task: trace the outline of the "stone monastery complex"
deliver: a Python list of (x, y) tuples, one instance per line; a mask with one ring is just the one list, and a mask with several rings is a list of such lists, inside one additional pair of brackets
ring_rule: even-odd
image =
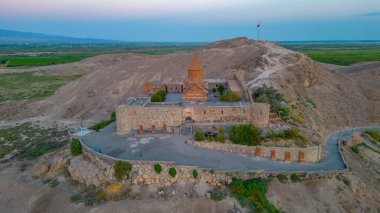
[[(129, 99), (126, 105), (121, 105), (116, 108), (116, 115), (117, 135), (124, 135), (133, 131), (138, 133), (149, 132), (153, 133), (160, 132), (173, 132), (175, 127), (192, 124), (229, 125), (244, 123), (251, 123), (259, 128), (268, 125), (269, 119), (270, 105), (263, 103), (257, 103), (253, 102), (250, 90), (244, 82), (245, 72), (240, 70), (233, 70), (230, 79), (204, 79), (203, 70), (200, 60), (195, 55), (188, 70), (188, 79), (184, 82), (175, 82), (164, 84), (157, 82), (148, 82), (143, 85), (142, 92), (146, 96), (142, 97), (137, 97)], [(241, 101), (237, 102), (222, 102), (218, 100), (218, 94), (214, 91), (222, 86), (225, 92), (230, 91), (234, 92), (240, 96)], [(152, 102), (150, 95), (164, 89), (167, 93), (164, 102)]]

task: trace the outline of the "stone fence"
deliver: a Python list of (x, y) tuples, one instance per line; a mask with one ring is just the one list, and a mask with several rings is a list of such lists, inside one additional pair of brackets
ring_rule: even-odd
[(303, 148), (295, 147), (284, 147), (262, 146), (249, 146), (237, 144), (202, 141), (200, 142), (193, 142), (193, 145), (197, 147), (215, 150), (234, 153), (242, 154), (250, 156), (264, 157), (269, 158), (273, 160), (278, 160), (287, 162), (312, 163), (316, 163), (320, 161), (322, 153), (322, 149), (320, 145)]
[[(181, 166), (175, 165), (175, 163), (171, 161), (139, 161), (119, 159), (96, 152), (83, 143), (81, 142), (83, 154), (84, 158), (88, 160), (98, 167), (104, 174), (98, 174), (96, 175), (106, 177), (106, 182), (102, 183), (116, 182), (113, 172), (113, 164), (117, 161), (123, 161), (131, 163), (133, 165), (129, 180), (122, 181), (123, 183), (128, 185), (135, 184), (153, 184), (162, 187), (169, 186), (179, 180), (184, 180), (193, 183), (207, 183), (214, 186), (229, 184), (232, 180), (233, 177), (244, 179), (257, 178), (263, 178), (274, 177), (279, 174), (289, 175), (295, 173), (299, 174), (301, 178), (317, 178), (327, 176), (331, 176), (347, 172), (347, 170), (335, 171), (321, 171), (307, 172), (303, 171), (291, 172), (287, 171), (271, 172), (265, 172), (262, 170), (251, 171), (231, 170), (216, 170), (209, 168), (199, 168), (195, 166)], [(163, 169), (159, 175), (154, 169), (154, 164), (160, 164)], [(171, 177), (168, 172), (170, 168), (174, 168), (177, 173), (175, 177)], [(197, 173), (196, 178), (192, 173)]]

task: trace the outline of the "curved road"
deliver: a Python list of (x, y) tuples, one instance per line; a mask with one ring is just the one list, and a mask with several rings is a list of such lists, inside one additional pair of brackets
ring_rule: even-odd
[[(115, 135), (116, 128), (114, 123), (101, 131), (83, 140), (86, 145), (90, 147), (96, 147), (101, 148), (103, 154), (122, 159), (132, 160), (153, 161), (174, 161), (176, 165), (197, 166), (200, 168), (212, 168), (220, 170), (262, 170), (270, 172), (285, 171), (327, 171), (342, 170), (346, 168), (342, 158), (338, 150), (338, 140), (340, 134), (348, 134), (353, 129), (334, 132), (328, 135), (325, 144), (325, 158), (320, 162), (311, 164), (285, 163), (281, 161), (274, 161), (264, 158), (241, 155), (230, 153), (194, 147), (189, 144), (185, 144), (186, 137), (181, 136), (177, 136), (166, 138), (135, 139), (130, 137)], [(354, 128), (354, 131), (360, 131), (368, 129), (376, 129), (380, 130), (380, 126), (370, 127)]]

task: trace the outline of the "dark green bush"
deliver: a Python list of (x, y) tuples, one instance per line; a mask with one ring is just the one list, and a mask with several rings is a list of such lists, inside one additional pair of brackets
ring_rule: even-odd
[(80, 194), (74, 194), (70, 196), (70, 202), (75, 203), (76, 203), (80, 202), (81, 198)]
[(219, 85), (218, 88), (219, 94), (222, 95), (224, 94), (224, 86), (223, 85)]
[(359, 153), (359, 149), (358, 146), (352, 146), (351, 149), (354, 153), (358, 154)]
[(197, 130), (194, 135), (194, 140), (197, 141), (201, 141), (205, 140), (205, 136), (203, 132), (198, 130)]
[(159, 91), (152, 95), (151, 100), (151, 102), (163, 102), (165, 99), (166, 95), (166, 91), (162, 90)]
[(219, 191), (215, 189), (211, 191), (210, 194), (211, 199), (215, 201), (219, 201), (223, 199), (223, 194)]
[(268, 201), (265, 194), (267, 190), (267, 184), (271, 181), (268, 179), (257, 179), (243, 180), (234, 178), (229, 186), (232, 196), (236, 198), (240, 203), (244, 207), (248, 205), (252, 207), (253, 212), (262, 212), (275, 213), (279, 213), (278, 209)]
[(217, 89), (215, 88), (213, 88), (212, 91), (214, 93), (216, 93)]
[(192, 173), (193, 178), (196, 179), (198, 176), (198, 171), (197, 170), (193, 170)]
[(116, 161), (113, 166), (114, 170), (114, 173), (116, 180), (120, 182), (121, 181), (125, 179), (129, 179), (129, 176), (132, 169), (132, 164), (128, 162), (120, 161)]
[(225, 133), (224, 129), (219, 129), (218, 134), (216, 140), (222, 143), (224, 143), (226, 139), (225, 134)]
[(277, 178), (281, 183), (285, 183), (287, 180), (287, 176), (283, 174), (279, 174), (278, 173)]
[(219, 101), (224, 102), (237, 102), (241, 101), (241, 98), (238, 93), (231, 91), (226, 92), (228, 93), (222, 94), (221, 95), (220, 94)]
[(71, 153), (74, 157), (75, 156), (82, 154), (82, 150), (81, 146), (80, 141), (79, 139), (72, 139), (70, 143), (70, 147)]
[(160, 174), (162, 170), (162, 168), (160, 164), (155, 164), (154, 167), (155, 172), (158, 174)]
[(95, 124), (89, 128), (89, 129), (97, 131), (99, 131), (99, 130), (104, 128), (110, 124), (116, 121), (116, 115), (114, 111), (112, 114), (111, 112), (111, 117), (109, 119), (103, 120)]
[(171, 177), (175, 177), (176, 175), (176, 169), (172, 167), (172, 168), (169, 169), (169, 174)]
[(380, 131), (372, 130), (367, 130), (363, 132), (373, 138), (376, 142), (380, 142)]
[(291, 178), (291, 180), (293, 183), (300, 182), (300, 178), (299, 175), (296, 174), (292, 174), (290, 178)]
[(231, 129), (230, 136), (231, 143), (240, 144), (251, 146), (260, 145), (261, 141), (260, 133), (258, 129), (256, 128), (251, 124), (245, 124), (243, 125), (233, 126)]
[(278, 110), (278, 112), (281, 118), (284, 120), (288, 119), (290, 115), (290, 110), (286, 107), (279, 107)]
[(297, 141), (303, 142), (307, 142), (308, 138), (300, 133), (300, 130), (297, 128), (290, 128), (292, 129), (284, 130), (282, 131), (277, 134), (272, 131), (271, 131), (267, 134), (265, 138), (268, 139), (272, 140), (276, 138), (280, 138), (289, 140), (291, 139)]

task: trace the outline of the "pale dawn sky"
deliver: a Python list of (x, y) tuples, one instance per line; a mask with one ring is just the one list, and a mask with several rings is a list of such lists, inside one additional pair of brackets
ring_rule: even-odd
[(0, 0), (0, 28), (5, 29), (68, 36), (98, 38), (127, 41), (211, 41), (242, 36), (256, 38), (257, 34), (256, 23), (262, 21), (261, 38), (274, 41), (301, 40), (380, 40), (380, 0), (321, 0), (315, 1), (305, 0), (168, 0), (30, 0)]

